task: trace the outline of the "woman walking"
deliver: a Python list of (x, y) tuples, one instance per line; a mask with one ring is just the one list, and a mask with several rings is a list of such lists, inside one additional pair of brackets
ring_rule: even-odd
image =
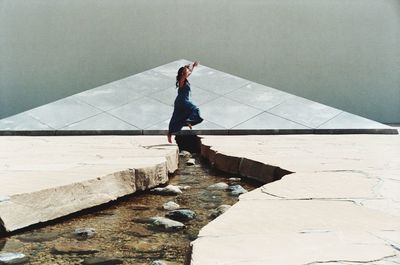
[(174, 109), (172, 117), (169, 124), (168, 141), (169, 143), (173, 143), (171, 139), (172, 135), (180, 131), (183, 126), (188, 126), (191, 130), (194, 125), (201, 123), (204, 120), (200, 117), (199, 108), (193, 104), (190, 100), (190, 90), (191, 90), (189, 81), (187, 79), (198, 64), (197, 60), (191, 65), (186, 65), (180, 68), (177, 75), (176, 80), (176, 86), (178, 89), (178, 94), (175, 100), (174, 105)]

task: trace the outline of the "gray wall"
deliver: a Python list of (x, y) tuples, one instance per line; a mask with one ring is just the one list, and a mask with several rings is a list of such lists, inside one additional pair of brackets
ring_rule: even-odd
[(0, 0), (0, 117), (5, 117), (157, 66), (182, 58), (191, 60), (196, 59), (208, 66), (360, 115), (383, 122), (400, 122), (400, 0), (151, 0)]

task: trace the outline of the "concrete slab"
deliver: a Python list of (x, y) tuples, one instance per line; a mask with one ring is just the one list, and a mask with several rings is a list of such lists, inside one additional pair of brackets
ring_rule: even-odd
[[(335, 134), (345, 133), (398, 134), (398, 130), (386, 125), (370, 120), (266, 86), (202, 65), (200, 65), (192, 74), (189, 79), (192, 86), (191, 96), (194, 103), (199, 106), (202, 117), (207, 121), (211, 122), (216, 126), (204, 125), (195, 126), (196, 133), (203, 134), (220, 134), (223, 127), (230, 134), (293, 134), (312, 133)], [(117, 128), (125, 134), (143, 134), (166, 133), (162, 130), (154, 130), (153, 126), (168, 119), (172, 116), (172, 109), (177, 92), (175, 86), (177, 69), (182, 66), (192, 62), (182, 59), (94, 88), (8, 118), (0, 120), (0, 135), (56, 135), (109, 134)], [(123, 122), (139, 128), (135, 130), (122, 124), (106, 115), (114, 116)]]
[(0, 177), (1, 181), (0, 190), (0, 230), (13, 231), (34, 224), (50, 220), (111, 201), (139, 190), (147, 189), (166, 182), (168, 178), (168, 172), (176, 171), (178, 160), (178, 149), (176, 145), (166, 145), (164, 137), (100, 136), (85, 136), (65, 137), (0, 137)]
[[(400, 183), (400, 137), (396, 135), (273, 135), (269, 136), (202, 136), (202, 154), (219, 169), (264, 181), (274, 181), (239, 197), (239, 202), (200, 231), (199, 238), (192, 243), (192, 265), (203, 264), (336, 264), (395, 264), (400, 262)], [(279, 181), (276, 174), (283, 170), (291, 171)]]

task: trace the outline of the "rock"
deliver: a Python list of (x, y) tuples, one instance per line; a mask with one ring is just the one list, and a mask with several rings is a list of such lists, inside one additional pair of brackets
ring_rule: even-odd
[(221, 205), (215, 209), (211, 211), (210, 218), (214, 219), (215, 218), (227, 211), (231, 206), (229, 205)]
[(134, 205), (130, 208), (133, 210), (149, 210), (150, 208), (151, 207), (147, 205), (143, 205), (139, 204), (138, 205)]
[(247, 193), (247, 190), (245, 189), (240, 185), (232, 185), (228, 187), (228, 191), (229, 190), (231, 195), (235, 196), (239, 196), (240, 194)]
[(229, 186), (228, 184), (223, 182), (221, 182), (208, 186), (207, 190), (208, 189), (213, 190), (227, 190)]
[(169, 201), (163, 204), (163, 209), (166, 210), (175, 210), (180, 208), (180, 205), (172, 201)]
[(180, 194), (182, 193), (181, 189), (177, 186), (171, 185), (169, 185), (165, 187), (160, 187), (152, 189), (151, 191), (161, 195), (175, 195)]
[(152, 262), (151, 265), (167, 265), (167, 263), (165, 261), (161, 260), (156, 260)]
[(186, 161), (186, 165), (190, 166), (195, 165), (195, 159), (193, 158), (191, 158)]
[(78, 239), (79, 240), (86, 240), (86, 239), (94, 237), (96, 233), (94, 228), (77, 228), (73, 233), (74, 237)]
[(151, 223), (153, 227), (153, 228), (160, 229), (166, 231), (175, 231), (183, 229), (185, 226), (183, 223), (166, 218), (162, 217), (153, 217), (149, 219), (153, 222)]
[(241, 180), (241, 178), (237, 178), (234, 177), (227, 179), (231, 182), (240, 182)]
[(22, 253), (5, 252), (1, 252), (3, 253), (0, 253), (0, 264), (3, 265), (8, 264), (6, 265), (13, 264), (11, 265), (18, 264), (23, 264), (27, 262), (29, 260), (27, 256)]
[(187, 151), (184, 150), (179, 153), (179, 157), (187, 160), (188, 159), (192, 157), (191, 153)]
[(193, 219), (197, 216), (196, 215), (194, 211), (187, 209), (176, 209), (178, 210), (174, 210), (167, 213), (166, 216), (167, 217), (174, 220), (183, 222), (192, 220)]
[(123, 260), (115, 258), (102, 257), (98, 256), (100, 257), (91, 257), (84, 259), (83, 263), (81, 264), (86, 265), (107, 265), (122, 264), (123, 262)]
[(42, 242), (51, 241), (57, 239), (59, 235), (57, 232), (39, 233), (35, 232), (33, 233), (25, 234), (17, 237), (17, 239), (23, 242), (38, 242), (38, 243)]
[(72, 242), (70, 243), (56, 243), (52, 249), (51, 252), (54, 254), (79, 254), (77, 255), (91, 254), (99, 252), (99, 250), (92, 246), (85, 243), (79, 242)]
[(187, 190), (191, 188), (192, 187), (187, 185), (183, 186), (179, 185), (178, 188), (182, 190)]

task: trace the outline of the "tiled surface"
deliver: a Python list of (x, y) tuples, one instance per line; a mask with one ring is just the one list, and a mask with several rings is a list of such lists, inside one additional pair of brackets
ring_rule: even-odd
[(344, 112), (343, 112), (338, 115), (332, 119), (318, 127), (320, 129), (348, 129), (353, 128), (351, 129), (360, 128), (371, 128), (369, 129), (378, 128), (387, 128), (387, 126), (383, 124), (364, 118), (350, 113)]
[(131, 102), (116, 109), (111, 110), (109, 113), (114, 116), (131, 124), (139, 128), (146, 128), (158, 123), (168, 118), (172, 115), (173, 109), (171, 106), (166, 105), (148, 97), (145, 97)]
[[(270, 130), (274, 133), (280, 130), (285, 133), (291, 130), (296, 134), (305, 129), (316, 133), (320, 131), (326, 133), (351, 132), (351, 130), (359, 132), (378, 133), (397, 131), (386, 125), (373, 121), (303, 98), (204, 66), (200, 64), (193, 72), (189, 79), (191, 83), (191, 95), (193, 103), (199, 106), (204, 122), (192, 128), (196, 132), (221, 134), (226, 131), (233, 135), (236, 131), (241, 133), (261, 133)], [(0, 120), (0, 133), (7, 134), (20, 130), (27, 131), (43, 132), (52, 131), (58, 134), (69, 131), (89, 132), (94, 131), (129, 131), (130, 133), (145, 134), (147, 129), (154, 134), (164, 134), (172, 114), (174, 101), (177, 94), (175, 86), (177, 69), (182, 66), (191, 62), (182, 59), (85, 91), (37, 108)]]
[(102, 113), (97, 115), (81, 121), (69, 125), (63, 128), (60, 129), (65, 130), (84, 130), (88, 128), (94, 128), (97, 130), (111, 130), (109, 129), (116, 130), (139, 130), (139, 128), (132, 125), (113, 116), (109, 114), (105, 113)]
[(39, 107), (29, 111), (29, 115), (53, 128), (58, 129), (66, 126), (72, 123), (82, 120), (100, 113), (101, 110), (87, 104), (74, 99), (70, 97)]
[(280, 104), (284, 101), (290, 98), (294, 98), (294, 96), (279, 90), (268, 87), (255, 83), (251, 83), (243, 87), (225, 95), (225, 96), (229, 98), (262, 110), (267, 110)]
[(233, 129), (310, 129), (310, 128), (300, 124), (294, 122), (274, 115), (269, 113), (264, 112), (249, 120), (234, 127)]
[(268, 110), (268, 112), (276, 115), (293, 121), (298, 123), (312, 128), (316, 128), (325, 122), (331, 119), (342, 112), (337, 109), (312, 101), (303, 98), (297, 97), (291, 97), (291, 98), (283, 102), (279, 105), (273, 108)]
[(233, 101), (227, 98), (222, 97), (202, 105), (201, 110), (202, 117), (214, 123), (221, 125), (225, 128), (231, 128), (261, 113), (261, 111), (257, 109), (251, 107), (240, 103), (236, 101)]
[(24, 112), (1, 120), (0, 121), (0, 130), (52, 130), (55, 128), (52, 128), (44, 124), (43, 124), (28, 114), (28, 112)]

